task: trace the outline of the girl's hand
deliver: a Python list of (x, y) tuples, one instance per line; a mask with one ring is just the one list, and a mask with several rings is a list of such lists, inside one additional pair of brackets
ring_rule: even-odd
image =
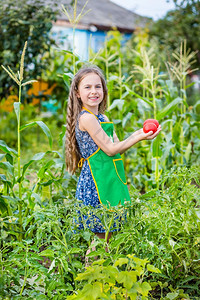
[(147, 132), (149, 133), (144, 133), (143, 129), (140, 129), (136, 131), (133, 135), (135, 136), (139, 136), (137, 137), (141, 140), (151, 140), (155, 138), (160, 132), (162, 128), (161, 128), (160, 124), (156, 132), (153, 135), (153, 131)]

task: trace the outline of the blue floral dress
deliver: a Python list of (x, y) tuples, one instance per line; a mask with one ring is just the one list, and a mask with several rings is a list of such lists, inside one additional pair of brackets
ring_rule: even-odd
[[(78, 182), (76, 192), (76, 198), (83, 201), (83, 205), (88, 206), (88, 214), (80, 216), (78, 222), (75, 223), (79, 230), (84, 228), (83, 221), (87, 228), (96, 233), (105, 233), (105, 228), (100, 219), (92, 212), (91, 207), (95, 208), (94, 211), (102, 206), (101, 205), (98, 196), (95, 184), (90, 170), (89, 165), (86, 159), (83, 164), (82, 168)], [(87, 111), (81, 111), (78, 118), (76, 126), (75, 131), (76, 138), (81, 156), (85, 159), (94, 153), (98, 148), (97, 144), (93, 140), (87, 131), (83, 131), (79, 129), (79, 119), (81, 115), (85, 113), (90, 113)], [(96, 115), (100, 123), (101, 122), (105, 122), (104, 116), (101, 114)], [(116, 231), (116, 224), (114, 223), (110, 231)]]

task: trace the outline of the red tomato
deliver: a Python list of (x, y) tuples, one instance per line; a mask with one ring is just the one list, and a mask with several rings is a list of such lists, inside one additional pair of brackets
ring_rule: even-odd
[(143, 131), (146, 133), (150, 132), (148, 131), (153, 131), (154, 134), (157, 130), (157, 126), (153, 123), (151, 123), (147, 122), (147, 123), (143, 125)]
[(159, 123), (157, 120), (153, 119), (148, 119), (144, 122), (143, 126), (147, 123), (151, 123), (155, 124), (158, 129)]

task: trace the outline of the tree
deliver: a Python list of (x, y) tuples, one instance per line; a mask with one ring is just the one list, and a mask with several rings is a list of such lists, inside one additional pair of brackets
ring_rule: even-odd
[[(200, 32), (200, 0), (174, 0), (175, 6), (176, 4), (176, 9), (167, 13), (165, 17), (153, 23), (150, 31), (150, 35), (158, 37), (161, 47), (170, 47), (172, 51), (177, 48), (184, 39), (188, 40), (187, 41), (187, 47), (193, 51), (200, 50), (200, 35), (197, 33)], [(199, 66), (200, 60), (200, 54), (198, 51), (197, 56), (197, 63)]]
[[(16, 1), (10, 0), (5, 0), (0, 2), (0, 65), (9, 65), (16, 73), (19, 69), (19, 64), (22, 51), (25, 41), (28, 41), (27, 54), (25, 58), (25, 66), (27, 66), (28, 75), (31, 78), (37, 79), (41, 74), (43, 69), (48, 67), (48, 60), (43, 58), (46, 51), (49, 51), (50, 47), (55, 44), (55, 41), (51, 38), (49, 34), (52, 27), (52, 22), (56, 19), (57, 11), (57, 6), (54, 0), (48, 1), (48, 5), (45, 5), (45, 0), (36, 0), (32, 1), (28, 0), (20, 0)], [(10, 87), (14, 88), (13, 83), (1, 67), (0, 72), (0, 98), (9, 94)]]

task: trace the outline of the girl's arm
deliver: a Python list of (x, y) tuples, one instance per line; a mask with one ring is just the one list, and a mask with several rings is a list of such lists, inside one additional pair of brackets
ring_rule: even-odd
[(112, 142), (109, 137), (101, 127), (95, 116), (94, 116), (90, 114), (83, 114), (80, 118), (80, 123), (82, 128), (88, 132), (94, 141), (101, 149), (103, 151), (109, 156), (112, 156), (118, 153), (123, 153), (128, 149), (138, 142), (142, 140), (150, 140), (156, 137), (159, 133), (161, 129), (160, 125), (158, 129), (153, 135), (153, 132), (145, 133), (144, 134), (143, 129), (141, 129), (137, 131), (132, 134), (126, 139), (122, 141), (116, 141)]

